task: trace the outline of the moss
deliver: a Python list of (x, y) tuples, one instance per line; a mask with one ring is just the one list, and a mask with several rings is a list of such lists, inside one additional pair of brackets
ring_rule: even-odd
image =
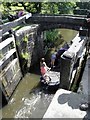
[(74, 84), (71, 89), (71, 91), (75, 92), (77, 90), (77, 86), (78, 85)]
[(4, 58), (3, 57), (3, 56), (0, 52), (0, 59)]
[(72, 85), (70, 90), (74, 92), (78, 92), (77, 91), (79, 87), (79, 85), (82, 79), (82, 77), (84, 70), (87, 58), (87, 55), (85, 55), (84, 59), (81, 64), (81, 65), (77, 71), (73, 84), (74, 85)]
[(27, 52), (23, 53), (23, 51), (21, 54), (22, 58), (25, 58), (23, 59), (28, 60), (29, 54)]
[(23, 39), (23, 41), (28, 42), (28, 36), (26, 34)]
[(20, 42), (18, 41), (16, 41), (16, 45), (19, 46), (20, 46)]

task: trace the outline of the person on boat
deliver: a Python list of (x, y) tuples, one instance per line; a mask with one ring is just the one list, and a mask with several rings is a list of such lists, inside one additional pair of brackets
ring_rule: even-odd
[(51, 68), (54, 68), (55, 66), (56, 54), (57, 53), (56, 50), (54, 50), (51, 56)]
[(50, 76), (46, 73), (46, 74), (43, 75), (43, 79), (42, 79), (44, 84), (48, 84), (51, 80)]
[(58, 50), (56, 57), (57, 57), (58, 60), (62, 54), (69, 49), (69, 46), (67, 42)]
[(48, 71), (52, 68), (50, 68), (46, 65), (45, 60), (43, 57), (40, 62), (40, 66), (41, 76), (41, 81), (45, 82), (43, 83), (48, 83), (50, 79), (49, 74), (48, 76)]
[(43, 57), (40, 62), (40, 66), (41, 74), (42, 75), (46, 74), (49, 69), (50, 71), (50, 68), (46, 65), (45, 60)]
[(18, 12), (17, 16), (18, 14), (18, 18), (24, 15), (24, 11), (22, 9)]

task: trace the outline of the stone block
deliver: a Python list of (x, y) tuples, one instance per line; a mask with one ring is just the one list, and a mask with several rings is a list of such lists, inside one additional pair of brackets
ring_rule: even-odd
[(65, 89), (69, 89), (70, 81), (70, 73), (71, 65), (71, 61), (67, 59), (61, 59), (60, 72), (60, 87)]
[(54, 99), (53, 97), (52, 101), (49, 106), (45, 114), (44, 115), (42, 120), (46, 119), (47, 120), (51, 118), (51, 120), (54, 119), (80, 119), (80, 120), (84, 119), (87, 113), (86, 111), (81, 111), (79, 108), (80, 105), (82, 101), (85, 102), (86, 97), (83, 95), (78, 94), (73, 92), (62, 89), (59, 89), (55, 94)]
[[(22, 54), (24, 50), (28, 55), (27, 59), (26, 63), (27, 61), (27, 66), (29, 67), (37, 63), (40, 58), (41, 58), (43, 49), (43, 35), (41, 35), (41, 31), (40, 33), (39, 31), (37, 35), (37, 30), (38, 26), (36, 25), (29, 25), (31, 26), (26, 26), (22, 28), (17, 31), (16, 32), (15, 34), (16, 38), (17, 48), (20, 60), (21, 61), (23, 61), (23, 57), (21, 56), (21, 52)], [(21, 64), (22, 69), (24, 69), (24, 67), (22, 67), (24, 62), (22, 63)], [(23, 44), (23, 42), (26, 42), (26, 45)]]

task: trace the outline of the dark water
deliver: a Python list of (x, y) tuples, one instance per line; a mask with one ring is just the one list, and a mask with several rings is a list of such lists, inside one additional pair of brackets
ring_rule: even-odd
[[(37, 84), (39, 83), (40, 75), (31, 73), (27, 73), (25, 77), (22, 79), (20, 83), (17, 87), (8, 104), (9, 105), (7, 105), (0, 110), (0, 114), (1, 113), (3, 118), (42, 118), (48, 107), (53, 98), (54, 94), (55, 93), (48, 93), (48, 91), (42, 90), (41, 91), (41, 87)], [(77, 33), (76, 31), (65, 29), (61, 29), (60, 31), (66, 42), (67, 41), (68, 41), (72, 39)]]

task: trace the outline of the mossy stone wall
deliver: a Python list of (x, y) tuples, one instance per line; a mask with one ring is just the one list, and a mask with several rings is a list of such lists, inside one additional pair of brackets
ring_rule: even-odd
[(23, 74), (28, 71), (28, 67), (29, 69), (31, 65), (32, 66), (37, 63), (42, 56), (43, 54), (43, 33), (39, 32), (38, 30), (38, 26), (36, 25), (28, 25), (30, 26), (26, 26), (16, 31), (15, 34), (16, 42), (17, 50), (20, 62), (21, 69)]

